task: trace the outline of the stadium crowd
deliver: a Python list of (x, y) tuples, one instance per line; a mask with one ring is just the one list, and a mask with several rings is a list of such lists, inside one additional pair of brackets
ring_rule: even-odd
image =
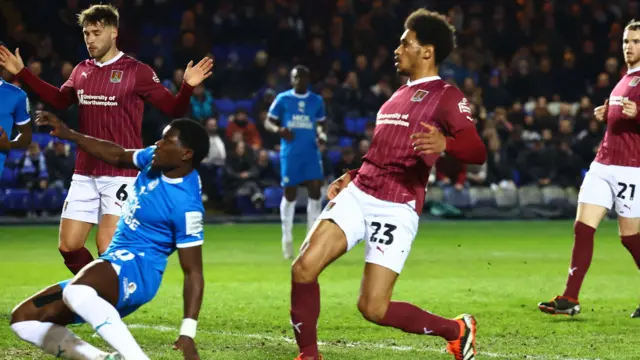
[[(269, 207), (266, 193), (280, 184), (278, 165), (279, 136), (264, 129), (268, 108), (277, 94), (290, 88), (290, 67), (302, 63), (311, 69), (313, 91), (324, 97), (329, 129), (317, 139), (323, 153), (325, 176), (329, 181), (347, 169), (356, 168), (371, 142), (377, 109), (406, 80), (394, 74), (393, 53), (403, 29), (403, 22), (409, 11), (421, 5), (448, 14), (458, 33), (458, 48), (440, 68), (441, 76), (465, 92), (490, 155), (485, 165), (466, 167), (447, 157), (439, 161), (432, 181), (450, 196), (462, 198), (457, 203), (464, 206), (470, 187), (512, 188), (525, 185), (578, 188), (585, 170), (594, 157), (604, 133), (604, 125), (593, 118), (593, 108), (603, 103), (625, 70), (621, 55), (622, 28), (639, 12), (638, 1), (461, 1), (453, 7), (450, 1), (419, 0), (205, 1), (136, 0), (111, 2), (121, 9), (119, 48), (153, 67), (165, 86), (177, 93), (185, 64), (207, 55), (216, 57), (214, 75), (194, 91), (188, 116), (203, 122), (210, 135), (211, 149), (200, 170), (208, 202), (229, 212), (238, 211), (238, 197), (248, 200), (253, 208)], [(89, 1), (41, 2), (25, 0), (0, 9), (0, 38), (12, 49), (18, 47), (31, 72), (59, 87), (69, 76), (75, 64), (87, 57), (80, 29), (75, 23), (75, 14), (88, 5)], [(73, 170), (74, 150), (70, 144), (52, 141), (45, 133), (36, 135), (28, 151), (10, 154), (0, 188), (19, 187), (38, 195), (51, 187), (61, 192), (68, 188)], [(169, 118), (148, 105), (143, 124), (144, 143), (157, 139)], [(77, 118), (77, 107), (56, 113), (73, 127)], [(33, 110), (47, 108), (26, 86)], [(5, 72), (2, 78), (21, 86)]]

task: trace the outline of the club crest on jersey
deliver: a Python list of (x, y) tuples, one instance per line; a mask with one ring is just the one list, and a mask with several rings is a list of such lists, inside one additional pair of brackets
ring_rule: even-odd
[(120, 83), (122, 78), (123, 72), (124, 71), (118, 70), (112, 70), (110, 78), (110, 82), (113, 83)]
[(417, 90), (416, 92), (411, 99), (412, 102), (421, 102), (424, 98), (430, 92), (423, 90)]
[(301, 100), (301, 101), (298, 102), (298, 111), (302, 113), (304, 113), (305, 109), (305, 102)]
[(472, 113), (471, 108), (467, 99), (465, 98), (463, 98), (458, 104), (458, 106), (460, 113), (464, 113), (465, 112), (470, 114)]
[(640, 83), (640, 77), (636, 76), (634, 76), (630, 82), (628, 86), (633, 87), (634, 87)]

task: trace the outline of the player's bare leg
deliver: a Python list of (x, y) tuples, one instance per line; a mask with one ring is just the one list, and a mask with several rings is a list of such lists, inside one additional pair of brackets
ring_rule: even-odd
[(307, 232), (309, 232), (313, 226), (316, 220), (320, 214), (322, 210), (321, 191), (323, 180), (312, 180), (305, 183), (308, 192), (307, 215)]
[(93, 261), (93, 257), (89, 251), (85, 246), (86, 241), (93, 226), (92, 223), (62, 217), (59, 230), (59, 250), (69, 270), (75, 275), (85, 266)]
[(448, 350), (459, 359), (474, 359), (471, 354), (475, 354), (475, 343), (476, 323), (474, 318), (468, 315), (464, 315), (454, 320), (447, 319), (433, 314), (409, 303), (391, 301), (393, 289), (398, 276), (396, 272), (385, 267), (371, 263), (366, 263), (358, 304), (358, 308), (364, 318), (379, 325), (393, 327), (408, 333), (423, 335), (439, 336), (448, 341)]
[(320, 312), (320, 289), (317, 280), (321, 272), (330, 264), (344, 254), (347, 250), (347, 242), (345, 234), (339, 226), (330, 220), (320, 220), (309, 234), (302, 246), (300, 254), (292, 266), (291, 311), (291, 322), (296, 340), (301, 354), (298, 359), (303, 360), (317, 360), (321, 358), (318, 352), (317, 337), (317, 323)]
[(110, 214), (106, 214), (102, 216), (102, 217), (98, 226), (96, 237), (96, 244), (98, 251), (99, 255), (103, 254), (106, 250), (111, 242), (116, 230), (118, 221), (119, 221), (120, 217), (115, 215)]
[(120, 287), (117, 273), (111, 263), (102, 259), (98, 259), (83, 269), (65, 288), (62, 295), (64, 303), (76, 314), (81, 317), (108, 343), (126, 359), (148, 359), (129, 331), (127, 327), (122, 320), (119, 313), (115, 307), (118, 302)]
[[(633, 218), (619, 217), (618, 220), (619, 234), (623, 245), (629, 252), (633, 258), (636, 265), (640, 270), (640, 233), (638, 232), (640, 229), (640, 218)], [(632, 318), (640, 318), (640, 305), (631, 315)]]
[(297, 195), (297, 187), (284, 187), (284, 195), (281, 200), (280, 209), (280, 215), (282, 226), (282, 248), (284, 259), (293, 259), (293, 225)]
[(47, 353), (59, 357), (76, 360), (92, 360), (102, 357), (106, 357), (108, 354), (83, 341), (65, 326), (72, 323), (74, 314), (62, 300), (62, 288), (56, 284), (46, 288), (22, 302), (13, 310), (10, 323), (13, 331), (20, 338), (40, 348)]
[(592, 261), (594, 245), (594, 238), (596, 230), (602, 220), (608, 211), (605, 207), (593, 204), (583, 203), (579, 203), (577, 211), (576, 220), (574, 224), (574, 243), (568, 277), (565, 290), (562, 296), (558, 296), (548, 302), (543, 302), (538, 304), (539, 309), (544, 312), (554, 315), (558, 314), (567, 315), (577, 315), (580, 311), (580, 307), (578, 299), (581, 286)]

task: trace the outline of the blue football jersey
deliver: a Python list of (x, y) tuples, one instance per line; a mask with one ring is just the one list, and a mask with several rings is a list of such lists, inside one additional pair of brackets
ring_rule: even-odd
[[(14, 124), (19, 125), (27, 124), (30, 120), (29, 107), (28, 99), (26, 93), (21, 89), (0, 79), (0, 125), (9, 138), (11, 138), (14, 126)], [(2, 174), (7, 153), (3, 152), (0, 152), (0, 174)]]
[(291, 142), (281, 139), (281, 157), (294, 156), (306, 156), (309, 154), (315, 154), (318, 150), (316, 140), (317, 134), (316, 123), (325, 119), (325, 108), (323, 98), (316, 93), (308, 92), (303, 95), (296, 94), (294, 90), (292, 89), (279, 94), (272, 103), (267, 116), (277, 119), (283, 127), (290, 129), (294, 134), (294, 138)]
[(128, 195), (115, 234), (109, 247), (107, 253), (123, 250), (143, 255), (147, 259), (153, 259), (152, 263), (155, 268), (163, 271), (166, 267), (168, 257), (178, 248), (202, 245), (204, 239), (203, 226), (203, 218), (204, 210), (201, 199), (201, 185), (199, 173), (195, 170), (183, 178), (174, 179), (166, 177), (160, 171), (151, 169), (152, 156), (155, 150), (155, 145), (147, 148), (136, 151), (134, 155), (134, 163), (141, 170), (134, 183), (132, 193)]

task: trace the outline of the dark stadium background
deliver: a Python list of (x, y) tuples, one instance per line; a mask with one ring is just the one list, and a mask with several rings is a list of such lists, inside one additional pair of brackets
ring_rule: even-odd
[[(462, 89), (472, 104), (479, 132), (489, 148), (489, 159), (484, 166), (463, 166), (452, 159), (441, 161), (430, 185), (427, 216), (506, 217), (572, 217), (583, 173), (594, 157), (605, 128), (593, 119), (593, 108), (602, 103), (626, 69), (621, 57), (622, 30), (627, 22), (638, 15), (638, 1), (457, 1), (363, 0), (255, 1), (134, 0), (110, 2), (121, 10), (120, 49), (153, 66), (164, 85), (176, 92), (186, 63), (212, 54), (217, 59), (213, 76), (194, 92), (188, 116), (203, 122), (211, 132), (213, 148), (201, 171), (208, 209), (215, 214), (275, 214), (280, 201), (277, 137), (264, 129), (266, 110), (276, 94), (289, 88), (289, 69), (302, 63), (312, 70), (313, 90), (324, 97), (329, 121), (328, 135), (320, 139), (327, 182), (345, 170), (357, 166), (370, 141), (377, 109), (405, 79), (395, 75), (392, 58), (408, 12), (420, 6), (446, 13), (458, 32), (458, 48), (440, 69), (441, 76)], [(0, 39), (11, 49), (18, 47), (32, 72), (60, 87), (76, 63), (88, 57), (80, 29), (75, 22), (75, 14), (95, 1), (22, 1), (0, 1)], [(46, 172), (23, 168), (24, 152), (11, 151), (0, 185), (0, 212), (14, 216), (57, 216), (73, 169), (74, 146), (53, 143), (46, 133), (34, 134), (33, 156), (41, 152), (47, 164)], [(154, 142), (169, 119), (151, 106), (146, 106), (143, 127), (145, 145)], [(57, 113), (73, 127), (78, 119), (76, 107)], [(48, 108), (27, 88), (32, 110)], [(247, 116), (252, 122), (247, 128), (238, 128), (233, 119)], [(24, 189), (28, 178), (44, 180), (31, 191)], [(241, 182), (233, 174), (249, 170), (254, 176)], [(306, 205), (302, 191), (297, 206), (302, 210)], [(2, 77), (20, 86), (5, 72)]]

